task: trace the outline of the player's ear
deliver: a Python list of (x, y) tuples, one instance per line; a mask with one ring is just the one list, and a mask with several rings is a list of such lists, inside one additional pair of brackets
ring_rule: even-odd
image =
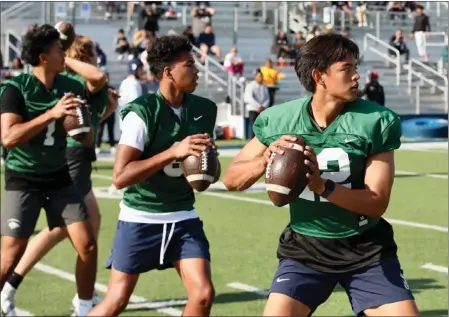
[(164, 71), (164, 75), (168, 78), (172, 80), (173, 80), (172, 71), (173, 70), (169, 67), (165, 67), (163, 73)]
[(313, 79), (316, 84), (316, 85), (320, 85), (324, 87), (325, 87), (325, 85), (323, 77), (323, 73), (316, 69), (314, 69), (313, 71), (312, 69), (312, 74), (311, 74)]

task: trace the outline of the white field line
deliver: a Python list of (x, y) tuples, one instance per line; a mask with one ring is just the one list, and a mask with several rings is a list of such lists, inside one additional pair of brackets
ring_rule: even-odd
[(241, 290), (259, 295), (264, 297), (268, 296), (268, 291), (260, 289), (256, 287), (251, 285), (245, 284), (238, 282), (230, 282), (232, 283), (227, 283), (227, 286), (234, 289)]
[(31, 312), (21, 309), (17, 307), (15, 309), (17, 316), (34, 316)]
[(448, 268), (444, 266), (435, 265), (431, 263), (427, 263), (423, 265), (422, 264), (421, 268), (430, 270), (442, 273), (448, 274)]
[[(188, 301), (185, 299), (176, 299), (167, 301), (151, 302), (147, 299), (143, 297), (139, 296), (133, 294), (130, 299), (130, 303), (127, 308), (133, 309), (144, 308), (155, 310), (160, 313), (166, 314), (172, 316), (182, 316), (182, 311), (170, 306), (176, 306), (185, 305)], [(50, 275), (55, 276), (60, 278), (71, 282), (76, 283), (75, 275), (65, 271), (40, 263), (37, 263), (34, 268)], [(101, 292), (106, 293), (107, 289), (106, 285), (98, 283), (95, 284), (95, 289)]]
[[(199, 195), (203, 195), (216, 197), (224, 199), (234, 200), (266, 205), (269, 206), (274, 206), (272, 202), (268, 200), (258, 199), (249, 197), (239, 196), (231, 194), (212, 192), (205, 192), (198, 193)], [(439, 226), (416, 222), (395, 219), (385, 218), (389, 223), (393, 224), (416, 228), (427, 229), (442, 232), (448, 232), (448, 227)], [(121, 196), (114, 195), (108, 193), (107, 188), (103, 187), (95, 187), (94, 190), (95, 195), (99, 198), (112, 199), (121, 199)], [(97, 174), (92, 174), (92, 177), (96, 177)], [(288, 208), (288, 206), (284, 206), (283, 208)], [(105, 175), (101, 175), (102, 179)]]

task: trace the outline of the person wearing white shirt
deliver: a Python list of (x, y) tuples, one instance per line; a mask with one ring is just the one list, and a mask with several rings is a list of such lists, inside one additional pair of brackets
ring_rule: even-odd
[(269, 96), (268, 88), (263, 84), (263, 75), (259, 69), (255, 71), (254, 80), (248, 83), (245, 88), (244, 95), (244, 101), (246, 109), (246, 115), (249, 119), (250, 131), (250, 138), (252, 139), (254, 136), (252, 129), (254, 123), (257, 117), (261, 111), (265, 110), (268, 106), (270, 101)]
[[(143, 74), (144, 65), (140, 59), (134, 59), (128, 62), (128, 77), (124, 79), (120, 85), (119, 90), (120, 99), (118, 100), (119, 106), (119, 110), (125, 105), (139, 97), (143, 94), (142, 86), (139, 79)], [(120, 130), (122, 126), (122, 121), (120, 118)]]

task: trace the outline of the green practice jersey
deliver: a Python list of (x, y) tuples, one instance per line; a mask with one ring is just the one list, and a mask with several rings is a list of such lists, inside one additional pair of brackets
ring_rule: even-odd
[[(141, 160), (149, 158), (170, 148), (190, 135), (206, 133), (212, 136), (214, 131), (217, 111), (216, 104), (208, 99), (191, 94), (186, 95), (182, 106), (181, 123), (176, 115), (167, 103), (159, 91), (154, 94), (145, 94), (125, 106), (120, 113), (122, 119), (130, 112), (135, 112), (143, 121), (146, 125), (147, 131), (147, 138), (142, 155)], [(193, 191), (183, 174), (181, 162), (174, 161), (145, 181), (126, 188), (122, 202), (128, 207), (137, 210), (155, 213), (162, 213), (191, 210), (195, 201)]]
[[(66, 146), (66, 133), (62, 124), (62, 120), (57, 120), (52, 122), (41, 132), (28, 141), (9, 150), (5, 165), (10, 169), (17, 172), (43, 174), (53, 172), (62, 169), (66, 164), (65, 152)], [(50, 91), (32, 74), (22, 74), (2, 83), (0, 87), (0, 96), (6, 87), (11, 86), (16, 87), (22, 94), (25, 102), (26, 110), (26, 115), (23, 119), (24, 122), (30, 121), (41, 115), (55, 106), (60, 99), (67, 93), (72, 92), (85, 98), (85, 91), (84, 87), (80, 82), (66, 76), (56, 75), (52, 91)]]
[[(91, 115), (91, 127), (94, 132), (93, 142), (92, 142), (91, 146), (94, 146), (98, 131), (100, 118), (105, 109), (106, 105), (108, 102), (108, 88), (106, 84), (98, 93), (92, 95), (88, 94), (87, 103), (88, 103)], [(76, 73), (66, 71), (61, 74), (75, 80), (85, 87), (86, 92), (87, 88), (85, 79)], [(67, 135), (67, 147), (84, 147), (83, 143), (79, 142)]]
[[(268, 109), (261, 113), (254, 124), (254, 132), (256, 136), (266, 147), (282, 135), (293, 135), (303, 138), (307, 144), (313, 148), (316, 154), (322, 176), (346, 187), (354, 189), (364, 189), (365, 170), (367, 158), (375, 154), (390, 151), (400, 147), (401, 123), (399, 117), (393, 112), (387, 108), (362, 99), (347, 104), (332, 124), (322, 132), (317, 129), (313, 123), (308, 110), (311, 97), (292, 101)], [(302, 194), (290, 204), (291, 226), (294, 231), (307, 236), (326, 238), (342, 238), (352, 236), (363, 232), (377, 224), (378, 219), (355, 214), (331, 203), (306, 188)]]

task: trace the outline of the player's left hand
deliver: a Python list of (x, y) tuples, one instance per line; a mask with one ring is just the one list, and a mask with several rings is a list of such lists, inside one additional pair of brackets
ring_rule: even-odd
[(310, 172), (305, 175), (309, 180), (308, 184), (308, 188), (312, 191), (318, 194), (322, 194), (324, 192), (325, 188), (324, 184), (325, 180), (321, 177), (316, 155), (314, 151), (309, 145), (305, 147), (304, 155), (306, 156), (305, 163), (309, 168)]

